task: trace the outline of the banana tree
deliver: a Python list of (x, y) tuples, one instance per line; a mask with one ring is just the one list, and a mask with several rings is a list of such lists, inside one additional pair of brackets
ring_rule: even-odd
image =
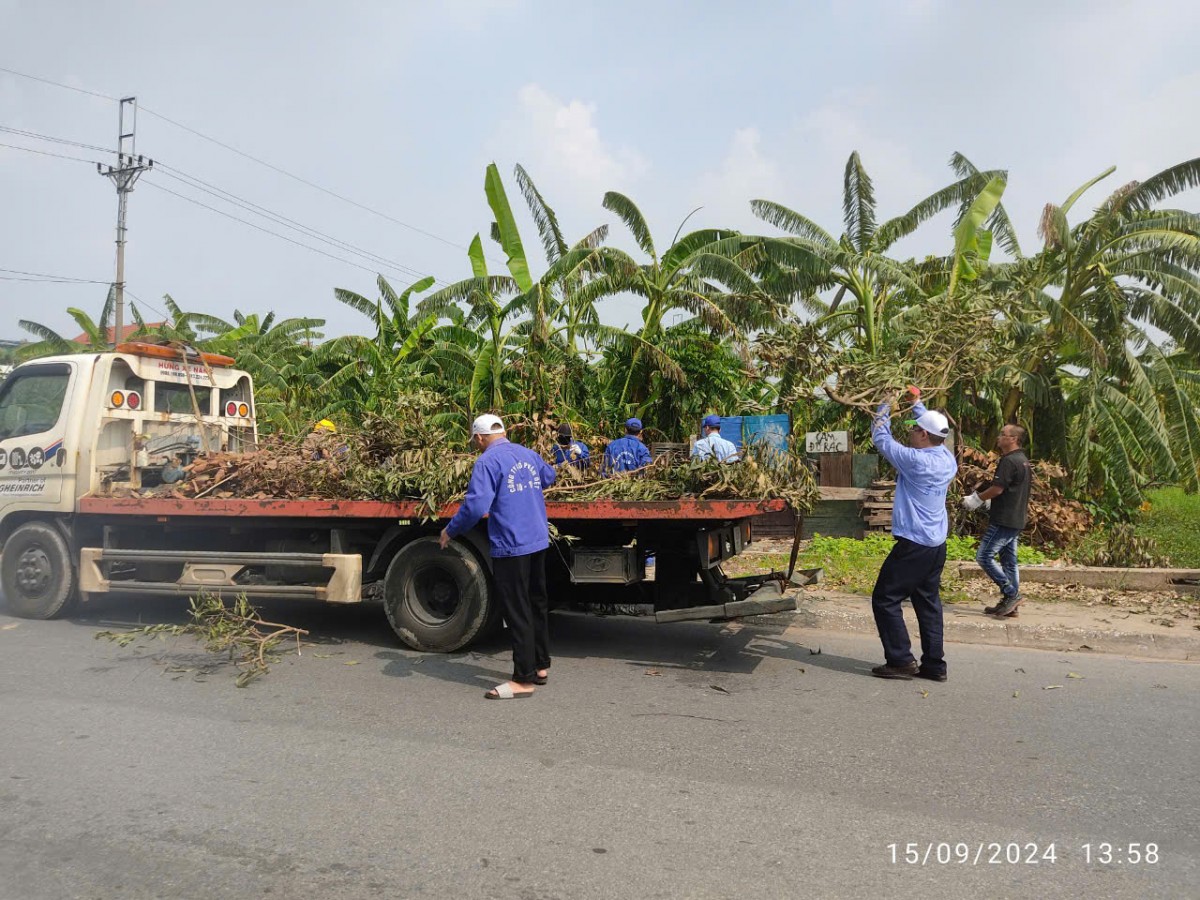
[[(958, 153), (951, 160), (960, 178), (921, 200), (904, 214), (879, 223), (874, 185), (857, 151), (850, 154), (843, 176), (843, 234), (837, 239), (806, 216), (776, 202), (760, 199), (751, 201), (752, 211), (761, 219), (789, 233), (786, 237), (761, 237), (762, 247), (774, 262), (793, 275), (796, 297), (827, 331), (870, 359), (883, 351), (888, 320), (907, 305), (926, 296), (916, 263), (897, 261), (886, 254), (892, 246), (938, 213), (958, 206), (959, 226), (963, 229), (972, 205), (1004, 172), (979, 170)], [(984, 218), (1006, 248), (1017, 247), (1006, 213), (997, 201)], [(834, 291), (831, 300), (822, 300), (817, 291)], [(980, 222), (976, 220), (970, 234), (977, 232)], [(964, 244), (962, 259), (970, 251)]]
[[(22, 361), (49, 355), (106, 352), (111, 350), (110, 323), (115, 311), (115, 288), (110, 287), (98, 321), (79, 308), (68, 308), (68, 312), (82, 331), (84, 341), (71, 340), (44, 324), (21, 319), (18, 323), (20, 328), (35, 337), (37, 341), (21, 346), (17, 351), (17, 357)], [(150, 330), (142, 319), (135, 306), (130, 305), (137, 326), (128, 334), (122, 337), (126, 340), (135, 340), (148, 334)]]
[(624, 293), (642, 298), (641, 325), (634, 331), (612, 331), (605, 334), (611, 365), (621, 387), (613, 394), (620, 411), (645, 411), (662, 389), (678, 390), (688, 382), (684, 370), (665, 348), (673, 329), (680, 329), (679, 339), (704, 334), (714, 340), (725, 339), (744, 343), (747, 331), (776, 323), (778, 310), (756, 282), (750, 270), (756, 262), (754, 243), (735, 231), (703, 228), (680, 237), (681, 225), (668, 249), (659, 253), (644, 214), (627, 195), (610, 191), (603, 198), (604, 207), (619, 216), (647, 261), (640, 262), (620, 250), (608, 250), (603, 261), (604, 278), (593, 288), (603, 296)]
[(1014, 363), (1012, 382), (1002, 407), (1005, 420), (1051, 418), (1057, 405), (1066, 411), (1056, 450), (1068, 460), (1077, 489), (1126, 507), (1137, 502), (1142, 487), (1155, 480), (1177, 480), (1190, 490), (1199, 488), (1200, 424), (1197, 414), (1195, 368), (1200, 355), (1200, 215), (1182, 210), (1154, 208), (1161, 201), (1200, 184), (1200, 158), (1168, 168), (1142, 183), (1134, 182), (1117, 189), (1087, 218), (1072, 227), (1068, 214), (1088, 190), (1113, 173), (1110, 168), (1073, 191), (1061, 206), (1046, 205), (1039, 230), (1045, 245), (1037, 257), (1018, 263), (1016, 276), (1025, 283), (1024, 323), (1037, 337)]

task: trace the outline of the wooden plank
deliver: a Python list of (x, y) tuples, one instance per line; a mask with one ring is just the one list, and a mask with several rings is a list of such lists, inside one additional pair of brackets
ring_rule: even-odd
[(856, 501), (862, 499), (864, 494), (864, 490), (859, 488), (836, 486), (821, 485), (819, 489), (821, 501)]
[(852, 487), (852, 452), (842, 453), (823, 453), (819, 455), (820, 474), (819, 479), (821, 485), (833, 487)]

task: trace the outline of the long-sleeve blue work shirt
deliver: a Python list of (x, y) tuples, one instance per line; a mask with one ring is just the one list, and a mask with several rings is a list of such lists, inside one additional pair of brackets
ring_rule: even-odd
[(643, 442), (633, 435), (627, 435), (609, 443), (606, 449), (603, 462), (603, 474), (609, 475), (621, 472), (632, 471), (650, 465), (651, 461), (651, 454)]
[(571, 441), (568, 445), (554, 444), (555, 467), (570, 463), (580, 469), (586, 469), (590, 464), (590, 453), (588, 447), (580, 441)]
[(447, 535), (454, 537), (469, 531), (484, 515), (488, 515), (488, 534), (492, 557), (513, 557), (531, 554), (549, 547), (549, 531), (543, 489), (554, 483), (556, 475), (553, 469), (535, 452), (504, 438), (491, 443), (480, 455), (474, 464), (466, 496), (458, 511), (446, 526)]
[(729, 462), (739, 461), (740, 457), (736, 445), (721, 436), (719, 432), (714, 432), (706, 437), (698, 439), (693, 445), (691, 452), (691, 458), (702, 459), (714, 458), (721, 462), (731, 461)]
[[(897, 478), (892, 519), (892, 534), (928, 547), (938, 547), (946, 541), (948, 530), (948, 517), (946, 505), (947, 489), (957, 473), (957, 464), (952, 453), (944, 445), (925, 448), (915, 448), (900, 444), (893, 437), (889, 418), (890, 406), (884, 402), (878, 407), (873, 424), (872, 437), (876, 449), (896, 470)], [(917, 417), (927, 412), (922, 403), (918, 402), (911, 408)]]

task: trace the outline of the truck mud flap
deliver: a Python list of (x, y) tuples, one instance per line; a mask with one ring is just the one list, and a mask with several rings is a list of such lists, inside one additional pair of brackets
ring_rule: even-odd
[[(84, 595), (103, 593), (169, 594), (192, 594), (202, 592), (218, 595), (245, 595), (258, 598), (304, 598), (336, 603), (356, 603), (362, 601), (362, 559), (360, 554), (282, 553), (252, 553), (197, 551), (177, 551), (82, 548), (80, 552), (80, 592)], [(331, 571), (325, 584), (240, 584), (236, 578), (247, 566), (317, 566)], [(103, 564), (113, 562), (138, 563), (173, 563), (182, 565), (182, 573), (176, 581), (111, 580), (106, 576)]]
[(795, 593), (784, 594), (776, 580), (762, 585), (745, 599), (719, 604), (693, 607), (681, 609), (662, 610), (655, 613), (655, 622), (662, 623), (702, 620), (725, 620), (757, 615), (794, 611), (797, 607)]

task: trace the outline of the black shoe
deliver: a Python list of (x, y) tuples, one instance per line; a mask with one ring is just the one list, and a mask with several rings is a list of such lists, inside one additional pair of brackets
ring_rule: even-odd
[(909, 680), (918, 673), (919, 667), (915, 660), (907, 665), (895, 667), (888, 665), (883, 665), (875, 667), (871, 670), (871, 674), (876, 677), (895, 680)]
[(1020, 594), (1014, 594), (1006, 597), (997, 606), (993, 607), (990, 614), (996, 617), (1008, 617), (1016, 611), (1018, 606), (1024, 601)]
[(939, 673), (920, 669), (915, 673), (917, 677), (928, 680), (939, 682), (946, 682), (949, 678), (945, 672)]
[[(1001, 604), (994, 605), (996, 606), (985, 607), (984, 612), (989, 615), (996, 615)], [(1019, 610), (1013, 609), (1012, 611), (1004, 615), (1005, 618), (1019, 618)]]

